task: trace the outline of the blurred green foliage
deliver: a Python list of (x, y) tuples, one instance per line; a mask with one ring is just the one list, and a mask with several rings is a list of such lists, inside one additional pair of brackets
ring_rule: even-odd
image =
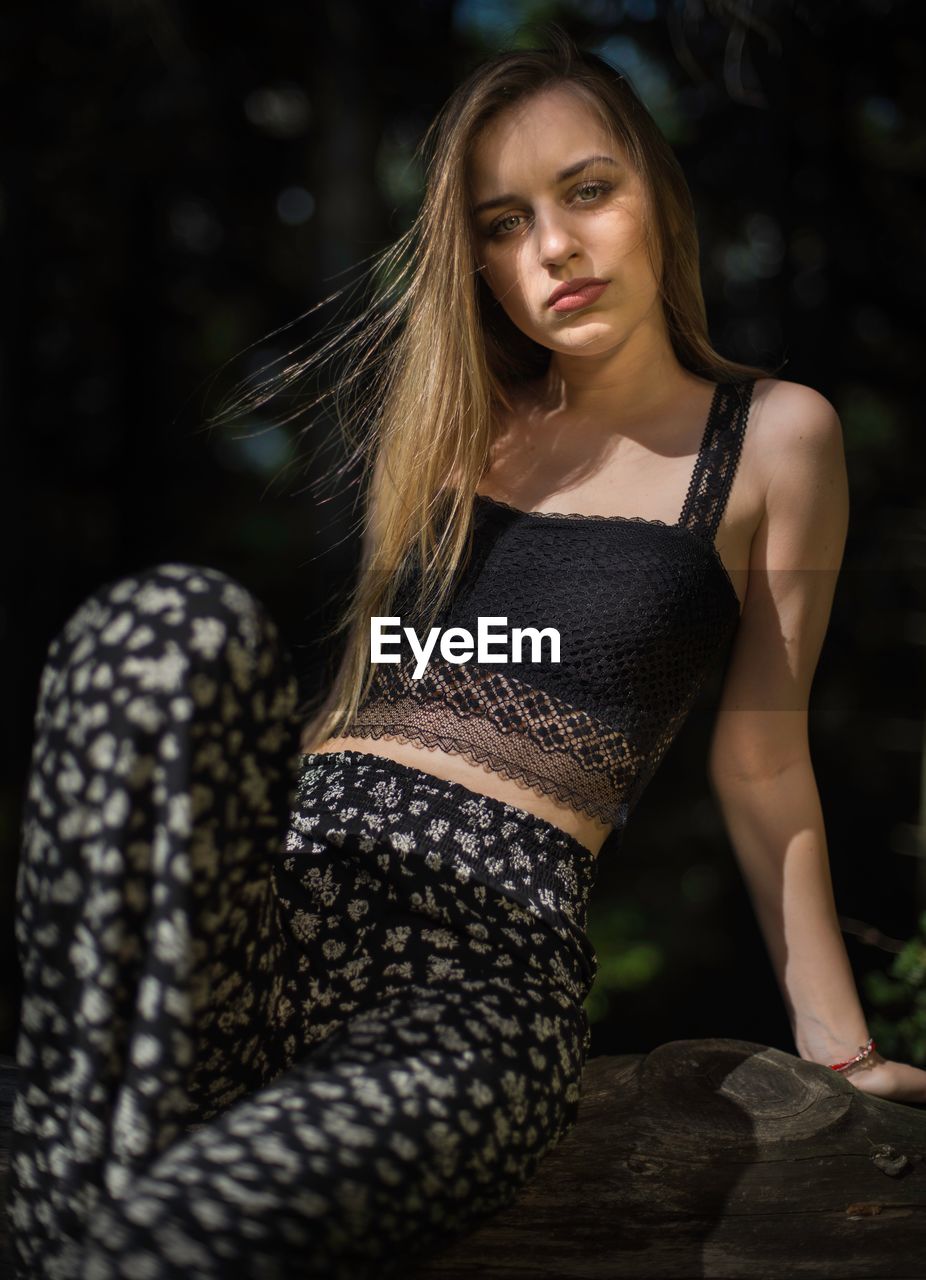
[(873, 1012), (869, 1019), (869, 1028), (883, 1056), (926, 1068), (926, 911), (919, 916), (917, 933), (906, 942), (885, 971), (875, 970), (865, 976), (864, 991), (868, 999), (880, 1012)]
[(592, 1024), (599, 1023), (605, 1019), (622, 993), (646, 988), (665, 969), (666, 957), (658, 944), (644, 937), (640, 937), (626, 910), (611, 906), (590, 914), (589, 936), (598, 956), (598, 971), (595, 983), (585, 1003), (586, 1011)]

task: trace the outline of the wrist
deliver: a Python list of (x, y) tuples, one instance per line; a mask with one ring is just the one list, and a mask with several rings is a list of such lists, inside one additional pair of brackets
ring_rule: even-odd
[(805, 1060), (814, 1061), (826, 1066), (836, 1074), (850, 1078), (855, 1083), (860, 1078), (882, 1066), (888, 1061), (880, 1053), (873, 1038), (869, 1038), (864, 1044), (860, 1044), (855, 1053), (847, 1057), (836, 1060), (825, 1061), (819, 1058), (810, 1058)]
[[(799, 1031), (795, 1033), (795, 1041), (798, 1054), (802, 1059), (829, 1066), (853, 1058), (867, 1046), (871, 1037), (867, 1026), (863, 1023), (855, 1032), (848, 1035), (836, 1035), (818, 1030), (814, 1032)], [(874, 1050), (869, 1057), (874, 1055)]]

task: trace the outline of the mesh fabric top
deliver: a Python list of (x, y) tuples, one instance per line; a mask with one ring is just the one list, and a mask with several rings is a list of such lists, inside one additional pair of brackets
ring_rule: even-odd
[[(415, 661), (403, 636), (399, 664), (379, 663), (368, 696), (344, 734), (374, 739), (389, 738), (458, 754), (620, 829), (689, 712), (702, 683), (737, 627), (740, 611), (738, 597), (713, 542), (738, 464), (754, 383), (717, 385), (681, 515), (675, 524), (639, 517), (526, 512), (480, 494), (475, 495), (472, 553), (455, 590), (433, 625), (465, 627), (476, 638), (478, 617), (505, 617), (500, 633), (515, 627), (556, 628), (560, 634), (560, 663), (549, 661), (549, 643), (543, 646), (544, 661), (534, 662), (528, 645), (520, 663), (446, 662), (436, 646), (420, 679), (412, 679)], [(403, 626), (416, 625), (398, 604)]]

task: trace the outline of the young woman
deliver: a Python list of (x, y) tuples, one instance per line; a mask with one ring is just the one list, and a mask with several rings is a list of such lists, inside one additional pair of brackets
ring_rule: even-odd
[[(165, 563), (102, 588), (85, 602), (52, 643), (40, 686), (18, 891), (17, 938), (25, 981), (9, 1209), (20, 1276), (86, 1279), (391, 1275), (508, 1204), (575, 1120), (590, 1030), (582, 1007), (596, 972), (585, 919), (601, 848), (612, 848), (713, 663), (728, 658), (709, 771), (782, 985), (801, 1057), (843, 1069), (856, 1087), (889, 1099), (926, 1099), (926, 1072), (880, 1058), (870, 1040), (835, 916), (822, 820), (807, 743), (807, 697), (827, 623), (847, 526), (847, 488), (839, 419), (817, 392), (721, 358), (707, 340), (693, 211), (679, 164), (624, 78), (556, 32), (550, 49), (499, 54), (460, 85), (428, 133), (428, 184), (399, 297), (371, 327), (382, 372), (361, 454), (371, 466), (362, 570), (349, 610), (343, 662), (321, 708), (299, 707), (290, 659), (260, 602), (212, 568)], [(397, 617), (453, 639), (428, 655), (372, 664), (372, 619)], [(459, 651), (483, 618), (543, 633), (538, 651), (510, 662)]]

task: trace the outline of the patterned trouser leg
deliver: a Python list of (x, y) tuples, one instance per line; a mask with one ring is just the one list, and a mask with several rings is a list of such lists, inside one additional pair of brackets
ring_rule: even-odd
[(51, 644), (40, 685), (17, 890), (16, 939), (25, 982), (17, 1055), (21, 1086), (14, 1110), (9, 1207), (21, 1274), (54, 1278), (76, 1275), (80, 1239), (102, 1199), (124, 1196), (134, 1177), (181, 1136), (187, 1125), (278, 1074), (286, 1036), (267, 1037), (282, 992), (284, 944), (268, 869), (282, 837), (298, 757), (297, 684), (274, 623), (247, 590), (214, 569), (167, 564), (112, 584), (88, 597)]
[(589, 877), (581, 846), (540, 819), (419, 772), (354, 752), (299, 759), (296, 680), (273, 623), (253, 596), (218, 570), (164, 564), (103, 589), (87, 600), (52, 644), (41, 682), (19, 878), (16, 936), (25, 980), (9, 1197), (12, 1240), (21, 1280), (164, 1280), (176, 1277), (382, 1276), (406, 1269), (410, 1254), (452, 1238), (509, 1201), (574, 1120), (589, 1028), (579, 1006), (589, 984), (588, 954), (564, 944), (532, 906), (533, 887), (507, 880), (502, 894), (487, 887), (447, 851), (484, 847), (493, 876), (511, 867), (540, 867), (545, 905), (582, 900), (563, 937), (580, 937)]

